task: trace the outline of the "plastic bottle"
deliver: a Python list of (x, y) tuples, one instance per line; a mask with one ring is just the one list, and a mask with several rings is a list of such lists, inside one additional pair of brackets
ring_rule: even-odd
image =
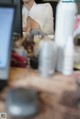
[(75, 19), (76, 21), (77, 10), (78, 12), (77, 6), (75, 0), (60, 0), (60, 1), (57, 6), (56, 13), (56, 24), (55, 35), (55, 39), (56, 43), (60, 46), (62, 43), (64, 39), (65, 43), (66, 41), (67, 40), (69, 36), (73, 36), (74, 29)]
[(57, 56), (56, 58), (57, 54), (57, 48), (52, 40), (49, 40), (45, 41), (47, 40), (43, 40), (40, 42), (40, 46), (39, 61), (39, 67), (38, 67), (40, 75), (43, 77), (47, 77), (52, 75), (53, 74), (54, 74), (56, 66), (56, 60)]
[(76, 15), (78, 10), (77, 7), (75, 0), (60, 0), (57, 6), (56, 13), (56, 21), (55, 36), (55, 41), (58, 47), (58, 51), (57, 66), (57, 71), (63, 72), (62, 71), (63, 57), (62, 58), (64, 46), (67, 41), (68, 40), (69, 36), (73, 36), (74, 30), (74, 26), (76, 19)]
[(68, 40), (64, 48), (63, 62), (63, 67), (62, 70), (63, 68), (62, 73), (65, 75), (71, 75), (73, 73), (74, 61), (74, 48), (73, 37), (70, 36), (68, 39)]

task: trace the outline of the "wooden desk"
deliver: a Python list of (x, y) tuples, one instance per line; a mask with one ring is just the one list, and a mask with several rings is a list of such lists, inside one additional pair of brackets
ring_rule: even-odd
[[(63, 76), (63, 75), (59, 73), (55, 73), (53, 76), (46, 79), (41, 77), (40, 76), (37, 70), (28, 69), (26, 68), (27, 69), (21, 68), (11, 68), (9, 78), (9, 82), (13, 82), (11, 81), (22, 79), (23, 81), (26, 77), (26, 81), (27, 79), (30, 80), (28, 79), (35, 81), (36, 78), (36, 81), (34, 87), (37, 87), (38, 82), (39, 83), (43, 83), (49, 80), (49, 82), (53, 82), (53, 86), (51, 87), (50, 83), (48, 86), (47, 84), (48, 88), (49, 89), (50, 89), (49, 91), (44, 88), (40, 88), (39, 86), (39, 90), (42, 90), (42, 94), (41, 92), (40, 96), (42, 100), (42, 111), (37, 117), (36, 115), (36, 119), (53, 119), (53, 109), (55, 105), (55, 103), (59, 103), (58, 102), (61, 97), (61, 95), (65, 90), (72, 91), (70, 90), (74, 90), (76, 89), (75, 82), (76, 80), (74, 76)], [(0, 112), (6, 112), (5, 109), (5, 103), (4, 101), (0, 101)], [(46, 85), (41, 84), (44, 86), (46, 86)], [(34, 82), (33, 83), (34, 85)], [(61, 87), (62, 86), (64, 87)]]

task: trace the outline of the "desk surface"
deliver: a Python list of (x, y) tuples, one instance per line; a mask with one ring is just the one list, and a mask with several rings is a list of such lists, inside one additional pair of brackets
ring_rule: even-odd
[[(76, 80), (74, 76), (63, 76), (63, 75), (59, 73), (55, 73), (52, 77), (45, 79), (44, 79), (41, 77), (40, 76), (37, 70), (28, 69), (26, 68), (27, 69), (21, 68), (11, 68), (9, 78), (9, 82), (11, 82), (15, 80), (24, 79), (26, 78), (26, 80), (29, 79), (33, 80), (35, 79), (38, 81), (34, 83), (36, 83), (36, 86), (38, 82), (43, 83), (44, 83), (44, 82), (49, 80), (54, 82), (53, 85), (53, 87), (50, 86), (52, 85), (48, 85), (48, 89), (51, 88), (50, 91), (52, 90), (51, 95), (48, 91), (48, 93), (46, 92), (47, 90), (46, 91), (44, 87), (43, 91), (44, 90), (41, 95), (40, 95), (44, 103), (43, 105), (42, 103), (43, 107), (43, 111), (39, 114), (40, 115), (35, 118), (38, 119), (53, 119), (53, 109), (50, 108), (52, 107), (50, 107), (46, 104), (52, 105), (50, 106), (54, 107), (54, 104), (58, 101), (58, 97), (59, 99), (61, 95), (60, 96), (61, 92), (59, 91), (63, 91), (62, 92), (66, 90), (75, 90), (75, 80)], [(0, 112), (6, 112), (5, 109), (5, 103), (4, 101), (0, 101)], [(62, 87), (63, 85), (63, 88), (60, 88), (60, 82)], [(57, 91), (57, 94), (60, 94), (58, 95), (56, 95), (56, 94)], [(46, 85), (41, 84), (44, 86)], [(65, 87), (66, 85), (66, 89)], [(58, 91), (57, 89), (58, 87)], [(43, 82), (40, 82), (41, 81)]]

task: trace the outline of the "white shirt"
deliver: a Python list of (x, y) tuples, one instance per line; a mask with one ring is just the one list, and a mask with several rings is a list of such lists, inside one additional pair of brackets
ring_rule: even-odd
[(30, 10), (29, 12), (28, 10), (24, 5), (22, 10), (23, 20), (23, 26), (26, 24), (27, 20), (25, 20), (29, 17), (28, 16), (30, 17), (39, 24), (40, 27), (43, 32), (51, 35), (52, 34), (54, 33), (53, 26), (54, 28), (53, 23), (53, 11), (51, 5), (48, 3), (40, 4), (36, 4), (35, 1), (31, 9)]

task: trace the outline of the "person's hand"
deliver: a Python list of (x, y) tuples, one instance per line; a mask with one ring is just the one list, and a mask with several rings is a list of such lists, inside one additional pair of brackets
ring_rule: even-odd
[(10, 83), (11, 86), (14, 87), (18, 87), (29, 88), (27, 87), (35, 89), (36, 91), (43, 92), (51, 93), (60, 95), (63, 94), (64, 91), (68, 91), (75, 90), (75, 83), (73, 83), (74, 81), (73, 82), (74, 78), (72, 76), (68, 77), (61, 75), (57, 75), (51, 78), (51, 80), (47, 78), (45, 79), (40, 77), (40, 76), (34, 74), (30, 74), (32, 75), (29, 75), (29, 78), (27, 75), (22, 78), (23, 79), (17, 78), (20, 80), (16, 80)]
[[(9, 82), (10, 87), (15, 88), (20, 88), (18, 87), (25, 88), (30, 87), (30, 81), (31, 83), (30, 78), (28, 79), (25, 78), (25, 75), (24, 78), (22, 78), (16, 77), (16, 80), (10, 81), (12, 82)], [(19, 78), (19, 79), (18, 80), (18, 78)]]
[(33, 29), (35, 30), (31, 30), (30, 33), (32, 37), (35, 37), (44, 38), (45, 34), (46, 35), (42, 30), (38, 29)]

